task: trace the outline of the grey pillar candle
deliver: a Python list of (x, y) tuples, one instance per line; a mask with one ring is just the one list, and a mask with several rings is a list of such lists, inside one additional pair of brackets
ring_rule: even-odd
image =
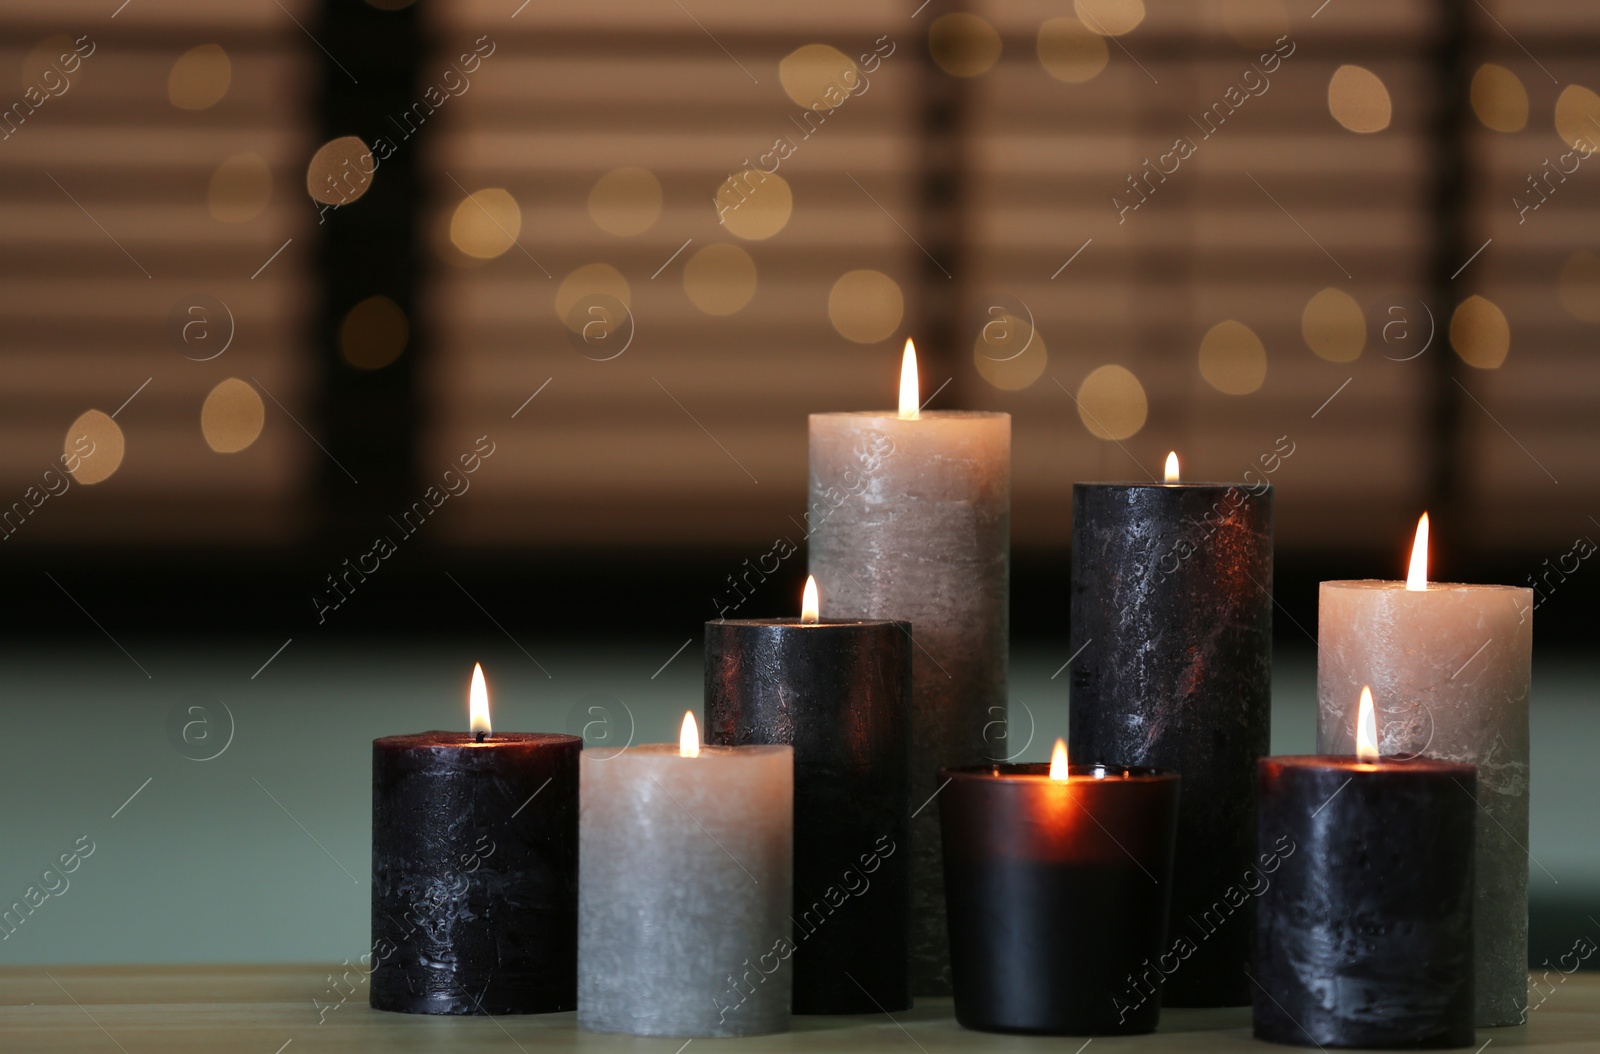
[(1170, 927), (1172, 939), (1188, 938), (1196, 950), (1165, 982), (1163, 1004), (1178, 1007), (1246, 1005), (1250, 1000), (1251, 918), (1227, 897), (1254, 866), (1255, 765), (1270, 748), (1270, 680), (1272, 589), (1272, 491), (1269, 485), (1086, 483), (1075, 484), (1069, 653), (1072, 657), (1069, 747), (1081, 762), (1169, 769), (1182, 775)]
[[(1001, 760), (984, 731), (1005, 712), (1008, 650), (1010, 465), (1010, 415), (953, 411), (918, 413), (913, 381), (907, 417), (894, 411), (811, 414), (808, 521), (809, 571), (817, 578), (826, 617), (908, 620), (913, 626), (912, 810), (935, 794), (937, 768)], [(949, 994), (950, 980), (938, 809), (924, 808), (912, 823), (912, 990), (915, 995)]]
[(683, 1037), (739, 1036), (784, 1031), (789, 1027), (792, 942), (790, 930), (793, 751), (790, 746), (700, 747), (697, 756), (684, 756), (677, 745), (644, 745), (615, 754), (584, 751), (580, 757), (580, 865), (578, 955), (578, 1025), (592, 1031)]
[(909, 873), (909, 720), (912, 660), (909, 624), (890, 620), (718, 620), (706, 624), (705, 710), (708, 742), (732, 746), (760, 743), (788, 743), (794, 747), (794, 792), (793, 1011), (798, 1014), (875, 1013), (908, 1009)]
[(1528, 932), (1529, 718), (1533, 594), (1527, 587), (1435, 583), (1426, 581), (1426, 532), (1419, 530), (1423, 542), (1414, 547), (1415, 581), (1332, 581), (1320, 583), (1318, 636), (1319, 752), (1332, 754), (1353, 752), (1355, 701), (1363, 685), (1370, 685), (1378, 708), (1379, 748), (1388, 756), (1422, 756), (1476, 765), (1478, 791), (1475, 914), (1476, 1026), (1487, 1027), (1521, 1024), (1527, 1003)]

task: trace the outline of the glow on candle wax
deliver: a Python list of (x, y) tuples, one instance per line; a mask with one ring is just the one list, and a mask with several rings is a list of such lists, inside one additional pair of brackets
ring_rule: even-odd
[(1412, 551), (1406, 585), (1407, 591), (1427, 591), (1427, 556), (1429, 529), (1428, 515), (1425, 511), (1421, 516), (1418, 525)]
[(820, 604), (818, 590), (814, 576), (808, 576), (803, 591), (801, 623), (806, 624), (816, 624), (819, 620)]
[(1165, 462), (1164, 475), (1164, 481), (1167, 483), (1176, 483), (1180, 481), (1179, 461), (1174, 450), (1168, 454)]
[(469, 695), (470, 721), (470, 730), (475, 736), (480, 735), (486, 737), (492, 732), (487, 689), (481, 665), (475, 663)]
[(898, 418), (903, 419), (914, 420), (919, 418), (919, 406), (920, 402), (918, 373), (914, 345), (909, 337), (904, 346), (900, 381)]
[(699, 756), (701, 751), (700, 736), (697, 723), (692, 711), (686, 711), (680, 730), (679, 749), (680, 756), (686, 758), (695, 758)]
[(1055, 743), (1050, 763), (1049, 778), (1054, 781), (1067, 782), (1069, 778), (1069, 769), (1067, 749), (1063, 739), (1058, 738)]
[(1360, 697), (1356, 730), (1356, 754), (1359, 761), (1366, 762), (1375, 762), (1380, 758), (1375, 716), (1375, 710), (1370, 687), (1364, 686)]

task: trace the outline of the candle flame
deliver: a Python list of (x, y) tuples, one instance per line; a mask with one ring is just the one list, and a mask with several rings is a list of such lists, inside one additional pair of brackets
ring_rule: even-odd
[(820, 605), (818, 591), (814, 576), (808, 576), (803, 591), (801, 623), (806, 624), (816, 624), (819, 620)]
[(919, 392), (918, 373), (915, 349), (912, 340), (908, 337), (904, 347), (901, 371), (898, 418), (910, 420), (919, 419)]
[(686, 711), (680, 730), (679, 748), (680, 756), (687, 758), (694, 758), (699, 756), (701, 747), (698, 725), (692, 711)]
[(1179, 462), (1175, 451), (1171, 451), (1167, 456), (1165, 463), (1164, 476), (1164, 481), (1168, 483), (1176, 483), (1180, 481)]
[(1067, 782), (1069, 778), (1069, 769), (1066, 745), (1063, 739), (1058, 738), (1055, 743), (1052, 754), (1049, 772), (1049, 778), (1054, 781)]
[(1375, 713), (1370, 687), (1364, 686), (1360, 698), (1356, 734), (1356, 754), (1359, 760), (1365, 762), (1373, 762), (1378, 760), (1380, 755), (1377, 743), (1377, 735)]
[(1406, 586), (1408, 591), (1425, 591), (1427, 587), (1427, 557), (1429, 530), (1428, 514), (1424, 512), (1419, 521), (1412, 550)]
[(475, 735), (481, 732), (486, 736), (492, 732), (487, 689), (481, 664), (475, 662), (469, 696), (470, 722), (470, 730)]

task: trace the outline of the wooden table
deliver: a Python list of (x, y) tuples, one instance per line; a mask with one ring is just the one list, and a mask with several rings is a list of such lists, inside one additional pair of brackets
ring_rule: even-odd
[[(366, 983), (355, 970), (335, 989), (342, 968), (295, 966), (223, 966), (215, 967), (9, 967), (0, 970), (0, 1054), (116, 1054), (235, 1054), (402, 1054), (426, 1051), (497, 1054), (559, 1050), (677, 1054), (685, 1045), (682, 1040), (601, 1035), (578, 1031), (573, 1013), (503, 1018), (435, 1018), (374, 1012), (366, 1004)], [(742, 1051), (902, 1052), (908, 1054), (990, 1050), (1077, 1053), (1085, 1044), (1076, 1038), (1002, 1036), (965, 1031), (954, 1023), (949, 1000), (925, 1000), (914, 1010), (898, 1014), (843, 1018), (799, 1017), (791, 1033), (738, 1040), (693, 1040), (695, 1050)], [(1527, 1026), (1479, 1031), (1475, 1048), (1488, 1054), (1513, 1049), (1600, 1053), (1600, 973), (1551, 974), (1550, 992), (1529, 1016)], [(1274, 1048), (1250, 1038), (1248, 1010), (1166, 1010), (1160, 1032), (1152, 1036), (1095, 1039), (1088, 1054), (1192, 1052), (1261, 1054)]]

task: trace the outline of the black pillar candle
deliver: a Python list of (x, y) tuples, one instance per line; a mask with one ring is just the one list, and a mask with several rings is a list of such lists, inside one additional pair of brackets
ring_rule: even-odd
[(581, 738), (556, 734), (493, 734), (480, 741), (471, 733), (436, 732), (376, 739), (373, 744), (373, 852), (371, 1005), (376, 1009), (429, 1014), (510, 1014), (570, 1010), (576, 1007), (578, 766)]
[(1177, 771), (1183, 776), (1171, 914), (1172, 938), (1193, 944), (1192, 954), (1165, 980), (1164, 1003), (1179, 1007), (1247, 1005), (1251, 918), (1228, 898), (1253, 865), (1255, 764), (1270, 748), (1270, 670), (1272, 595), (1272, 493), (1269, 485), (1081, 483), (1074, 486), (1070, 643), (1072, 659), (1069, 738), (1076, 756)]
[(1361, 762), (1350, 756), (1269, 757), (1259, 762), (1259, 842), (1262, 852), (1289, 853), (1258, 898), (1253, 1011), (1254, 1034), (1258, 1039), (1299, 1046), (1383, 1048), (1442, 1048), (1474, 1045), (1472, 906), (1476, 770), (1470, 765), (1428, 760)]
[(705, 722), (708, 742), (725, 745), (790, 744), (794, 750), (793, 1012), (799, 1014), (877, 1013), (911, 1006), (908, 973), (910, 913), (909, 862), (910, 715), (912, 662), (910, 623), (873, 620), (825, 620), (810, 623), (797, 620), (718, 620), (706, 624)]
[(985, 1031), (1089, 1035), (1153, 1032), (1158, 1024), (1160, 1001), (1141, 981), (1147, 974), (1158, 993), (1179, 797), (1177, 774), (1106, 766), (1072, 766), (1068, 781), (1051, 779), (1049, 764), (1014, 764), (941, 769), (939, 795), (956, 1018), (963, 1027)]

